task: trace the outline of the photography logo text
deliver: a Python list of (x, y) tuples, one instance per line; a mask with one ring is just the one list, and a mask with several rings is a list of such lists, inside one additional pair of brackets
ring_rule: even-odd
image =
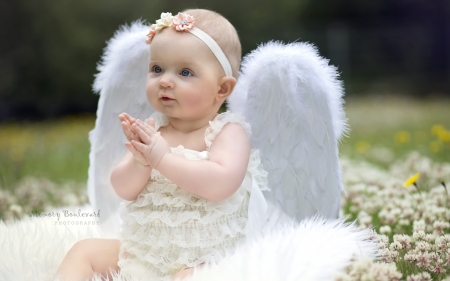
[(99, 225), (100, 209), (97, 212), (93, 211), (88, 212), (78, 209), (78, 211), (63, 210), (37, 213), (34, 212), (30, 214), (30, 217), (44, 217), (55, 218), (55, 225), (84, 225), (88, 226), (95, 225)]

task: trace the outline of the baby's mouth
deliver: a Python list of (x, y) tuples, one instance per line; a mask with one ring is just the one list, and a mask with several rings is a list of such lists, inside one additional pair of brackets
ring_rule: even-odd
[(168, 97), (162, 97), (161, 99), (164, 101), (168, 101), (175, 100)]

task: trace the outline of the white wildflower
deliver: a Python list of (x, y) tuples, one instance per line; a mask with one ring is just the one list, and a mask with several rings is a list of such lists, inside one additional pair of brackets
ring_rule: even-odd
[(392, 231), (390, 226), (388, 225), (383, 225), (385, 226), (381, 226), (380, 229), (380, 233), (383, 234), (390, 234)]
[(445, 252), (449, 247), (450, 249), (450, 236), (449, 234), (445, 234), (447, 235), (440, 236), (435, 239), (435, 249), (439, 251)]
[(450, 228), (450, 223), (448, 222), (440, 221), (436, 221), (433, 223), (433, 227), (436, 234), (443, 234), (445, 229)]
[(399, 252), (393, 249), (389, 250), (389, 252), (390, 258), (392, 262), (397, 263), (399, 259)]
[(435, 241), (437, 235), (435, 234), (427, 233), (423, 239), (423, 240), (427, 242), (432, 243)]
[(72, 193), (66, 193), (62, 199), (63, 205), (69, 206), (73, 206), (79, 204), (79, 201), (76, 195)]
[(368, 216), (366, 217), (364, 217), (359, 220), (360, 224), (360, 228), (362, 229), (366, 229), (371, 227), (372, 225), (372, 217)]
[(409, 252), (404, 255), (404, 260), (411, 263), (415, 262), (417, 258), (417, 254), (416, 254), (413, 252)]
[(383, 248), (385, 249), (380, 249), (379, 252), (379, 258), (381, 262), (391, 262), (391, 256), (390, 252), (388, 248)]
[(416, 257), (416, 265), (419, 267), (424, 268), (428, 268), (430, 266), (431, 262), (430, 258), (428, 253), (424, 252), (420, 253), (418, 253)]
[(397, 241), (393, 241), (395, 242), (391, 243), (389, 248), (391, 249), (389, 250), (401, 250), (403, 249), (403, 245)]
[(431, 275), (429, 273), (425, 272), (421, 272), (421, 273), (414, 275), (409, 276), (407, 277), (407, 281), (431, 281)]
[(432, 248), (431, 244), (425, 241), (419, 241), (416, 245), (415, 249), (419, 252), (426, 252), (432, 249)]
[(401, 244), (402, 245), (402, 249), (410, 249), (411, 247), (411, 237), (407, 235), (401, 234), (397, 234), (393, 236), (394, 242), (397, 242)]
[(424, 231), (426, 227), (426, 225), (424, 221), (422, 220), (415, 220), (413, 223), (413, 231), (416, 232), (420, 231), (420, 230)]
[(380, 235), (379, 233), (376, 238), (377, 238), (377, 241), (383, 244), (387, 247), (389, 243), (389, 239), (386, 235), (382, 234)]
[(386, 216), (384, 220), (385, 223), (391, 225), (395, 224), (397, 220), (397, 216), (394, 214), (390, 212), (386, 215)]
[(410, 220), (406, 219), (400, 219), (398, 222), (399, 225), (402, 226), (409, 226), (410, 224)]
[(9, 207), (9, 211), (15, 215), (15, 216), (20, 217), (22, 214), (22, 207), (16, 204), (13, 204)]
[(413, 220), (415, 212), (412, 208), (408, 207), (406, 209), (405, 207), (402, 214), (404, 218), (409, 220)]

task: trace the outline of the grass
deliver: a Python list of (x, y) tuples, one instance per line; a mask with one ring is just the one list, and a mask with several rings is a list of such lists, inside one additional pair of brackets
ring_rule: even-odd
[(0, 124), (0, 188), (5, 189), (11, 189), (14, 184), (27, 176), (42, 177), (57, 183), (61, 183), (69, 181), (82, 182), (86, 182), (89, 163), (88, 155), (89, 153), (89, 146), (88, 133), (94, 126), (95, 116), (74, 116), (58, 120), (46, 122), (20, 123), (10, 123)]
[(419, 100), (397, 97), (385, 97), (355, 98), (348, 101), (346, 105), (346, 111), (351, 130), (348, 138), (344, 138), (341, 147), (341, 155), (354, 159), (366, 160), (385, 167), (391, 162), (404, 157), (413, 150), (438, 162), (450, 162), (450, 99)]

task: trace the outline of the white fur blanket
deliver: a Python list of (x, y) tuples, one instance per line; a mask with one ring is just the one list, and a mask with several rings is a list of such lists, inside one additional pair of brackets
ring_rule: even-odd
[[(304, 221), (298, 225), (292, 225), (274, 230), (268, 234), (253, 241), (249, 241), (241, 247), (233, 254), (222, 259), (218, 264), (205, 266), (195, 272), (187, 281), (219, 281), (223, 280), (244, 281), (263, 280), (278, 281), (305, 280), (333, 280), (335, 275), (349, 265), (353, 255), (373, 258), (376, 254), (376, 245), (369, 240), (371, 232), (358, 230), (354, 225), (346, 224), (339, 220), (333, 221), (327, 221), (318, 218)], [(65, 218), (52, 217), (37, 217), (29, 218), (7, 225), (0, 221), (0, 281), (51, 281), (64, 256), (73, 244), (82, 239), (102, 236), (94, 218)], [(92, 212), (89, 206), (82, 206), (82, 212)], [(124, 280), (119, 274), (112, 279), (118, 281)], [(92, 280), (101, 281), (101, 277), (97, 276)], [(55, 215), (63, 211), (55, 210)], [(77, 208), (70, 211), (76, 213)]]

